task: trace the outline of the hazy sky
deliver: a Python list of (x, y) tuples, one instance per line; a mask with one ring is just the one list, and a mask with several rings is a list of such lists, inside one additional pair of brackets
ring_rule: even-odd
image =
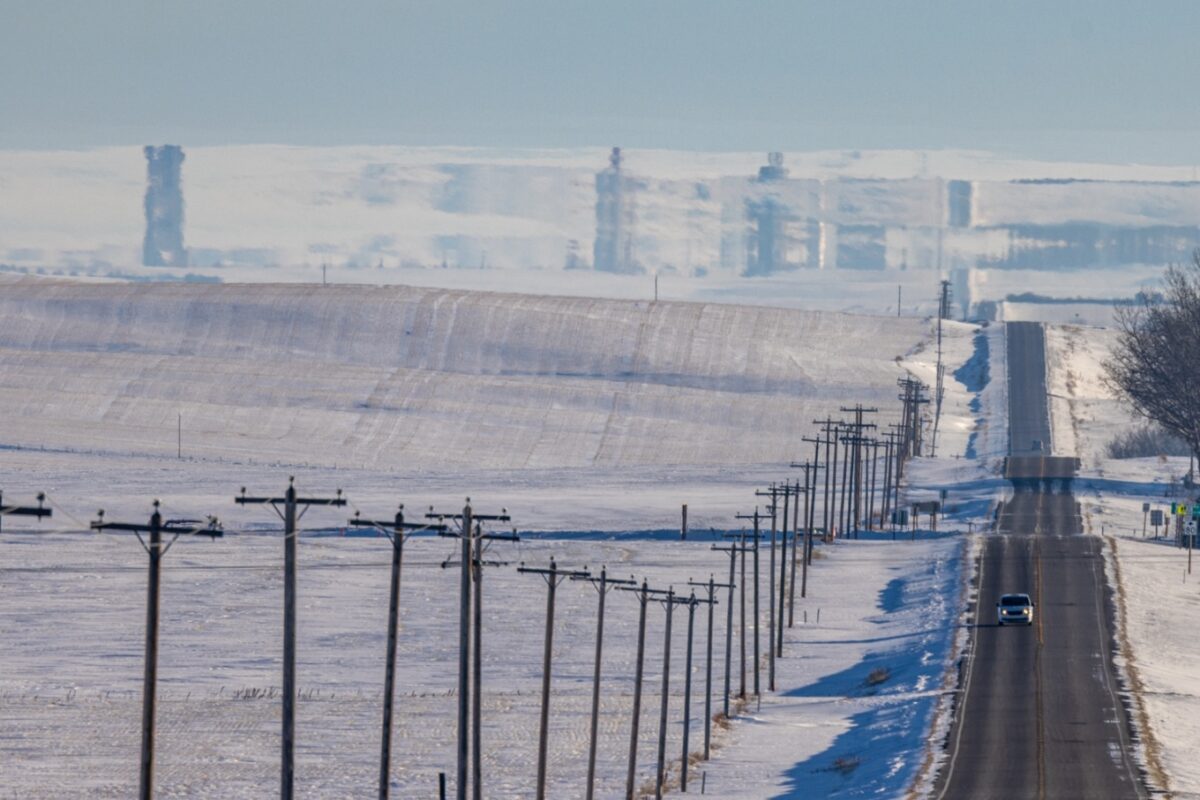
[(1200, 162), (1200, 44), (1200, 3), (1075, 0), (738, 2), (625, 0), (486, 2), (179, 0), (0, 0), (0, 147), (49, 148), (148, 143), (443, 144), (552, 147), (585, 145), (723, 150), (924, 147), (976, 147), (1035, 157), (1181, 163)]

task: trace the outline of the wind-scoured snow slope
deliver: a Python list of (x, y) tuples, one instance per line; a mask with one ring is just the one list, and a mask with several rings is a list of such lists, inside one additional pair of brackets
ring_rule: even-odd
[(894, 406), (896, 359), (928, 334), (921, 320), (862, 317), (742, 306), (573, 299), (392, 287), (85, 284), (34, 280), (4, 280), (0, 285), (0, 406), (9, 422), (0, 440), (4, 447), (174, 457), (180, 423), (187, 455), (204, 459), (414, 471), (464, 466), (481, 469), (787, 463), (814, 417), (849, 401)]

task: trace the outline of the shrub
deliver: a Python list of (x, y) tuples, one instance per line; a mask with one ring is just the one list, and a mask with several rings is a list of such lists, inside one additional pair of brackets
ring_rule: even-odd
[(1106, 453), (1110, 458), (1121, 459), (1164, 456), (1191, 456), (1191, 450), (1185, 441), (1155, 425), (1151, 424), (1131, 429), (1117, 436), (1106, 445)]

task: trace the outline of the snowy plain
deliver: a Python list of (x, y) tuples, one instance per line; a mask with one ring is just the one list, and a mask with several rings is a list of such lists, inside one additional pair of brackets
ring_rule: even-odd
[[(396, 288), (81, 285), (9, 280), (3, 283), (0, 404), (21, 423), (4, 430), (2, 488), (8, 501), (46, 490), (57, 517), (39, 530), (6, 520), (0, 543), (0, 626), (5, 632), (0, 782), (27, 796), (127, 796), (135, 776), (145, 558), (134, 540), (78, 532), (101, 506), (111, 519), (142, 519), (159, 496), (169, 517), (219, 514), (231, 532), (224, 541), (180, 541), (166, 558), (161, 679), (160, 793), (164, 796), (258, 796), (275, 785), (277, 771), (279, 548), (271, 515), (234, 508), (237, 487), (282, 492), (287, 474), (315, 495), (344, 487), (352, 510), (387, 517), (399, 501), (455, 509), (469, 492), (478, 509), (508, 508), (527, 538), (497, 559), (608, 568), (678, 587), (727, 568), (710, 539), (755, 506), (754, 489), (786, 478), (813, 420), (854, 401), (879, 405), (881, 423), (896, 419), (895, 380), (908, 372), (931, 376), (935, 350), (929, 321), (725, 306), (557, 299)], [(709, 791), (723, 796), (896, 796), (927, 774), (932, 752), (925, 737), (944, 706), (944, 679), (959, 642), (965, 541), (945, 532), (916, 541), (846, 540), (821, 548), (779, 666), (779, 692), (742, 711), (703, 770)], [(301, 542), (299, 782), (303, 796), (336, 797), (368, 792), (375, 770), (387, 570), (386, 541), (337, 535), (346, 517), (313, 511)], [(438, 770), (452, 771), (454, 582), (439, 565), (452, 551), (442, 539), (416, 538), (407, 553), (397, 748), (397, 794), (432, 793)], [(485, 691), (488, 796), (527, 797), (532, 778), (544, 587), (508, 565), (486, 576)], [(962, 485), (952, 531), (986, 515), (995, 485), (982, 476), (989, 445), (997, 372), (984, 380), (989, 354), (1004, 351), (996, 329), (954, 324), (945, 329), (948, 392), (938, 459), (913, 466), (913, 486)], [(551, 797), (578, 796), (590, 682), (593, 590), (571, 583), (561, 593), (556, 632)], [(600, 797), (620, 790), (627, 742), (633, 603), (615, 595), (606, 649)], [(638, 780), (645, 787), (654, 753), (662, 614), (651, 616)], [(676, 613), (668, 758), (678, 770), (684, 631)], [(689, 502), (693, 541), (671, 541), (682, 502)], [(694, 703), (691, 751), (698, 749), (703, 713)], [(62, 629), (48, 646), (41, 627), (49, 617)], [(185, 455), (174, 457), (180, 413)], [(692, 667), (699, 699), (701, 660)]]
[[(674, 527), (680, 503), (693, 503), (702, 525), (707, 498), (756, 481), (802, 455), (798, 440), (813, 431), (813, 422), (855, 401), (880, 407), (884, 424), (898, 418), (895, 381), (905, 373), (898, 360), (921, 348), (932, 329), (927, 321), (724, 305), (633, 302), (388, 287), (230, 286), (87, 284), (19, 279), (2, 282), (0, 311), (9, 322), (0, 333), (0, 407), (20, 422), (4, 434), (9, 460), (90, 505), (94, 491), (65, 484), (76, 463), (152, 463), (168, 500), (184, 502), (171, 486), (201, 468), (220, 486), (279, 484), (290, 470), (346, 470), (341, 488), (393, 503), (400, 485), (442, 502), (446, 486), (459, 504), (467, 494), (522, 510), (517, 491), (582, 486), (582, 503), (609, 482), (631, 492), (628, 515), (615, 503), (604, 518), (563, 521), (567, 508), (546, 524), (561, 530)], [(645, 492), (657, 495), (659, 481), (692, 487), (649, 519), (639, 513)], [(115, 471), (116, 483), (147, 473), (141, 467)], [(541, 494), (538, 506), (562, 502)]]
[[(820, 549), (777, 670), (780, 692), (750, 705), (729, 728), (715, 727), (714, 761), (693, 765), (692, 780), (705, 780), (709, 793), (728, 797), (897, 795), (913, 779), (925, 755), (923, 732), (930, 723), (957, 610), (961, 537), (909, 541), (844, 542)], [(78, 536), (5, 535), (3, 601), (6, 641), (0, 722), (0, 782), (19, 797), (128, 797), (135, 785), (145, 559), (135, 542), (107, 537), (84, 544)], [(217, 541), (181, 542), (170, 552), (164, 574), (159, 729), (159, 794), (165, 797), (259, 797), (277, 782), (279, 546), (276, 536), (247, 534)], [(374, 538), (304, 537), (301, 543), (297, 784), (303, 797), (340, 797), (370, 794), (376, 775), (389, 544)], [(433, 795), (439, 770), (453, 774), (455, 645), (456, 575), (438, 566), (454, 549), (442, 539), (415, 538), (406, 551), (393, 788), (400, 797)], [(509, 567), (490, 569), (485, 577), (484, 730), (486, 796), (529, 797), (536, 758), (544, 584)], [(579, 797), (585, 774), (595, 591), (570, 582), (558, 594), (551, 724), (550, 797)], [(493, 549), (491, 556), (545, 566), (552, 554), (566, 567), (606, 564), (615, 576), (635, 575), (682, 590), (687, 579), (704, 580), (728, 563), (708, 542), (539, 540)], [(623, 786), (629, 730), (637, 613), (634, 599), (617, 591), (608, 601), (597, 796), (616, 796)], [(652, 788), (662, 669), (663, 611), (651, 604), (639, 756), (639, 786)], [(681, 749), (686, 611), (675, 610), (668, 757), (676, 777)], [(690, 752), (702, 752), (705, 610), (697, 610)], [(720, 709), (725, 599), (722, 592), (715, 638), (716, 711)], [(739, 689), (739, 616), (735, 614), (732, 691)], [(57, 621), (53, 645), (48, 648), (42, 626), (48, 617)]]

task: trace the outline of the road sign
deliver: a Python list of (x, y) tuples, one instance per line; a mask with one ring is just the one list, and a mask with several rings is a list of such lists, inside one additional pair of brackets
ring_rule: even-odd
[(1193, 519), (1200, 519), (1200, 503), (1196, 503), (1191, 508), (1191, 515)]
[(1163, 524), (1163, 513), (1161, 509), (1155, 509), (1150, 512), (1150, 524), (1156, 527)]
[(1144, 502), (1142, 506), (1142, 509), (1143, 513), (1149, 512), (1150, 510), (1150, 503), (1146, 502)]

